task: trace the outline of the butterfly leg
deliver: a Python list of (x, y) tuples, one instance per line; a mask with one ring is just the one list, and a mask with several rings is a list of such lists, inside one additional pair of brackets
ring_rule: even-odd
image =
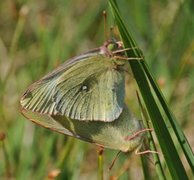
[(136, 132), (132, 135), (131, 136), (127, 136), (126, 135), (125, 140), (130, 140), (134, 138), (140, 134), (146, 131), (153, 131), (153, 129), (147, 128), (140, 130)]
[(138, 150), (141, 148), (137, 148), (135, 152), (135, 154), (139, 155), (151, 153), (152, 154), (161, 154), (159, 152), (150, 150), (140, 151)]
[[(148, 154), (152, 153), (150, 154), (161, 154), (159, 152), (151, 150), (148, 149), (148, 150), (139, 151), (141, 148), (143, 144), (142, 144), (136, 149), (135, 154), (137, 155)], [(146, 131), (152, 131), (152, 129), (147, 129), (149, 128), (145, 129), (142, 129), (141, 132), (140, 131), (136, 132), (137, 133), (135, 134), (140, 133)]]
[(114, 58), (124, 60), (143, 60), (145, 58), (141, 57), (129, 57), (131, 58), (120, 56), (114, 56)]
[(118, 157), (121, 152), (122, 151), (119, 151), (114, 158), (110, 166), (109, 167), (109, 172), (111, 170), (115, 163)]
[(149, 150), (139, 151), (141, 149), (142, 145), (141, 145), (136, 149), (135, 154), (137, 155), (150, 154), (161, 154), (159, 152), (151, 150), (147, 149)]
[(126, 48), (113, 51), (112, 53), (115, 54), (122, 52), (128, 51), (131, 50), (137, 49), (141, 50), (137, 47), (133, 47), (131, 48)]

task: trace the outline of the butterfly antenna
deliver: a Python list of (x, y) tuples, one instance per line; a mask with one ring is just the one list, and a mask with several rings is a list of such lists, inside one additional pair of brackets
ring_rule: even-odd
[(113, 33), (114, 27), (112, 25), (110, 28), (110, 37), (113, 38), (114, 37)]
[(104, 35), (106, 42), (108, 40), (107, 29), (107, 14), (105, 10), (103, 11), (104, 23)]

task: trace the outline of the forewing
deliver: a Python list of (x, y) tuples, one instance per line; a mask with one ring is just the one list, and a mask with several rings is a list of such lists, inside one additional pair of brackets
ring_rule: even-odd
[[(108, 70), (98, 73), (97, 73), (87, 78), (77, 78), (73, 83), (70, 79), (67, 81), (61, 80), (62, 83), (58, 84), (55, 95), (56, 109), (60, 114), (64, 114), (69, 117), (73, 119), (86, 120), (112, 121), (118, 118), (123, 109), (124, 97), (124, 78), (123, 74), (117, 71), (113, 70)], [(71, 89), (67, 88), (71, 85)]]
[(24, 109), (26, 109), (44, 114), (57, 115), (64, 115), (73, 119), (82, 120), (91, 120), (108, 121), (112, 121), (118, 118), (123, 109), (124, 97), (124, 75), (122, 71), (115, 70), (112, 66), (110, 59), (101, 55), (96, 56), (88, 58), (77, 62), (65, 69), (57, 72), (52, 73), (31, 86), (24, 95), (21, 100), (21, 104)]

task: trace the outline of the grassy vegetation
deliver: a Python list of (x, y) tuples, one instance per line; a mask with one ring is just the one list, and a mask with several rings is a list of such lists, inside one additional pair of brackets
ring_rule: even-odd
[[(0, 143), (0, 179), (10, 178), (21, 179), (50, 179), (55, 176), (59, 179), (98, 179), (98, 165), (97, 148), (93, 145), (49, 131), (36, 125), (22, 117), (19, 111), (19, 99), (26, 87), (46, 73), (69, 58), (101, 45), (105, 41), (103, 24), (102, 11), (107, 9), (108, 15), (108, 26), (115, 25), (108, 3), (102, 0), (94, 1), (85, 0), (69, 1), (65, 0), (51, 1), (17, 0), (13, 1), (0, 1), (0, 123), (0, 138), (3, 139), (3, 132), (7, 136)], [(166, 1), (118, 0), (119, 9), (128, 29), (142, 51), (148, 64), (150, 71), (158, 83), (167, 103), (185, 134), (192, 148), (194, 148), (194, 142), (193, 135), (194, 127), (193, 123), (194, 115), (194, 29), (193, 1)], [(117, 152), (112, 150), (104, 150), (104, 179), (112, 178), (131, 179), (137, 178), (142, 179), (152, 179), (157, 178), (158, 173), (153, 162), (152, 155), (141, 160), (146, 163), (147, 174), (144, 178), (140, 157), (133, 153), (127, 154), (122, 153), (109, 173), (108, 168)], [(127, 80), (127, 101), (130, 109), (141, 119), (141, 111), (135, 93), (138, 87), (130, 76)], [(168, 129), (172, 133), (172, 137), (189, 179), (193, 176), (193, 172), (184, 155), (169, 122), (166, 120)], [(160, 158), (167, 179), (171, 179), (165, 160), (161, 152)], [(163, 152), (160, 148), (156, 140), (157, 151)], [(114, 32), (118, 37), (119, 32), (115, 27)], [(163, 119), (168, 119), (163, 111)], [(156, 139), (154, 131), (153, 133), (154, 139)]]

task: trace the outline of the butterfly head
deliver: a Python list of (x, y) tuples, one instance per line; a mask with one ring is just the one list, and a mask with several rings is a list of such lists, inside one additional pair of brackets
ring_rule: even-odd
[(110, 51), (114, 51), (119, 49), (123, 49), (123, 45), (122, 41), (117, 41), (117, 40), (113, 38), (105, 42), (104, 46)]
[(116, 41), (115, 39), (111, 39), (111, 40), (106, 41), (102, 47), (101, 46), (101, 50), (102, 54), (105, 54), (110, 57), (119, 56), (124, 56), (125, 54), (124, 55), (124, 50), (122, 41)]
[(114, 51), (123, 49), (123, 45), (121, 41), (117, 41), (114, 39), (111, 40), (105, 43), (105, 45), (109, 51), (113, 51), (114, 53)]

